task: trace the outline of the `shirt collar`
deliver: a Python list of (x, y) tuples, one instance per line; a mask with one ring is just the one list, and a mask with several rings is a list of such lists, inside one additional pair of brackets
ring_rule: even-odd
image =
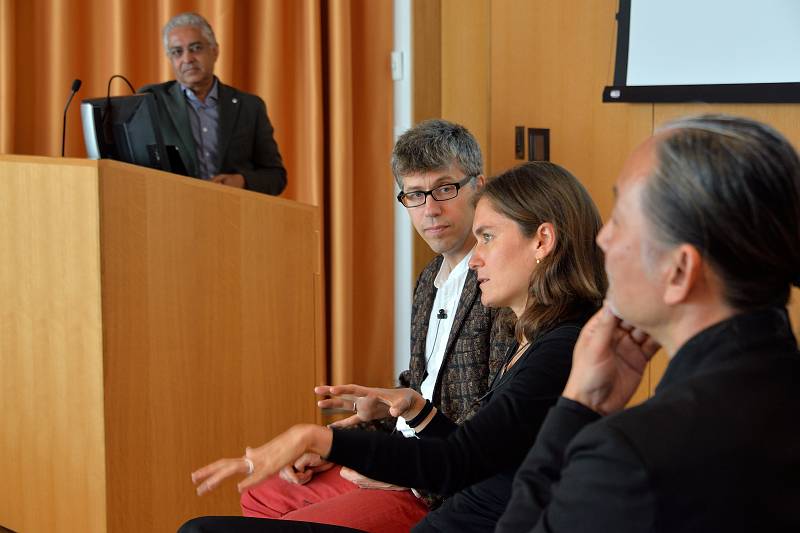
[(472, 254), (472, 249), (470, 252), (455, 266), (457, 267), (451, 269), (448, 262), (444, 259), (443, 260), (434, 282), (434, 286), (438, 289), (442, 287), (451, 275), (459, 276), (465, 273), (468, 269), (468, 264)]
[(183, 93), (189, 100), (196, 104), (215, 105), (218, 100), (218, 79), (214, 76), (212, 87), (207, 96), (205, 103), (200, 101), (192, 89), (182, 84), (180, 84)]
[(780, 351), (797, 352), (797, 343), (792, 332), (788, 314), (785, 308), (772, 307), (754, 311), (744, 312), (709, 327), (688, 340), (674, 355), (657, 387), (657, 393), (673, 384), (745, 358), (759, 355), (763, 356)]

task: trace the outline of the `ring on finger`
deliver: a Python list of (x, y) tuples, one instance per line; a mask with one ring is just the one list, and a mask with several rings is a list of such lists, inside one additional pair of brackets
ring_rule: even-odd
[(254, 465), (253, 461), (249, 458), (247, 457), (243, 457), (243, 459), (248, 468), (247, 475), (253, 474), (254, 470)]

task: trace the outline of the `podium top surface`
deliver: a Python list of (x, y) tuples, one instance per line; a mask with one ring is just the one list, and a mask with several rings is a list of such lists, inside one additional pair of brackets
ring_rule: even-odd
[(46, 156), (11, 154), (0, 154), (0, 163), (23, 164), (55, 166), (83, 167), (96, 169), (101, 177), (105, 171), (129, 173), (145, 177), (150, 176), (160, 179), (175, 180), (187, 186), (209, 189), (227, 195), (245, 195), (249, 198), (259, 198), (272, 202), (284, 203), (297, 208), (305, 208), (318, 211), (318, 206), (290, 199), (262, 194), (257, 192), (224, 186), (204, 180), (189, 177), (109, 159), (92, 160), (83, 158), (55, 157)]

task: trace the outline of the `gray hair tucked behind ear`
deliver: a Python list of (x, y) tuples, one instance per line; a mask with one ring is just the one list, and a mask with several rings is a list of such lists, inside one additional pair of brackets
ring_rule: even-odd
[(720, 115), (707, 115), (678, 119), (659, 130), (667, 134), (658, 146), (658, 163), (653, 175), (648, 178), (643, 195), (644, 211), (657, 240), (669, 245), (687, 243), (696, 247), (723, 282), (726, 302), (737, 310), (787, 305), (791, 283), (797, 283), (800, 272), (800, 161), (795, 150), (783, 136), (769, 126), (749, 119)]

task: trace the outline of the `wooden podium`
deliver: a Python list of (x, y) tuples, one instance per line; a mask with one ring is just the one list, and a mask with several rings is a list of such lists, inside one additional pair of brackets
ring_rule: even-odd
[(0, 155), (0, 497), (0, 525), (21, 533), (69, 531), (102, 532), (174, 532), (185, 519), (202, 514), (240, 514), (235, 483), (228, 483), (208, 496), (196, 497), (189, 475), (193, 469), (220, 457), (241, 456), (245, 445), (259, 445), (293, 423), (319, 421), (312, 387), (325, 381), (322, 250), (319, 209), (315, 207), (116, 162)]

